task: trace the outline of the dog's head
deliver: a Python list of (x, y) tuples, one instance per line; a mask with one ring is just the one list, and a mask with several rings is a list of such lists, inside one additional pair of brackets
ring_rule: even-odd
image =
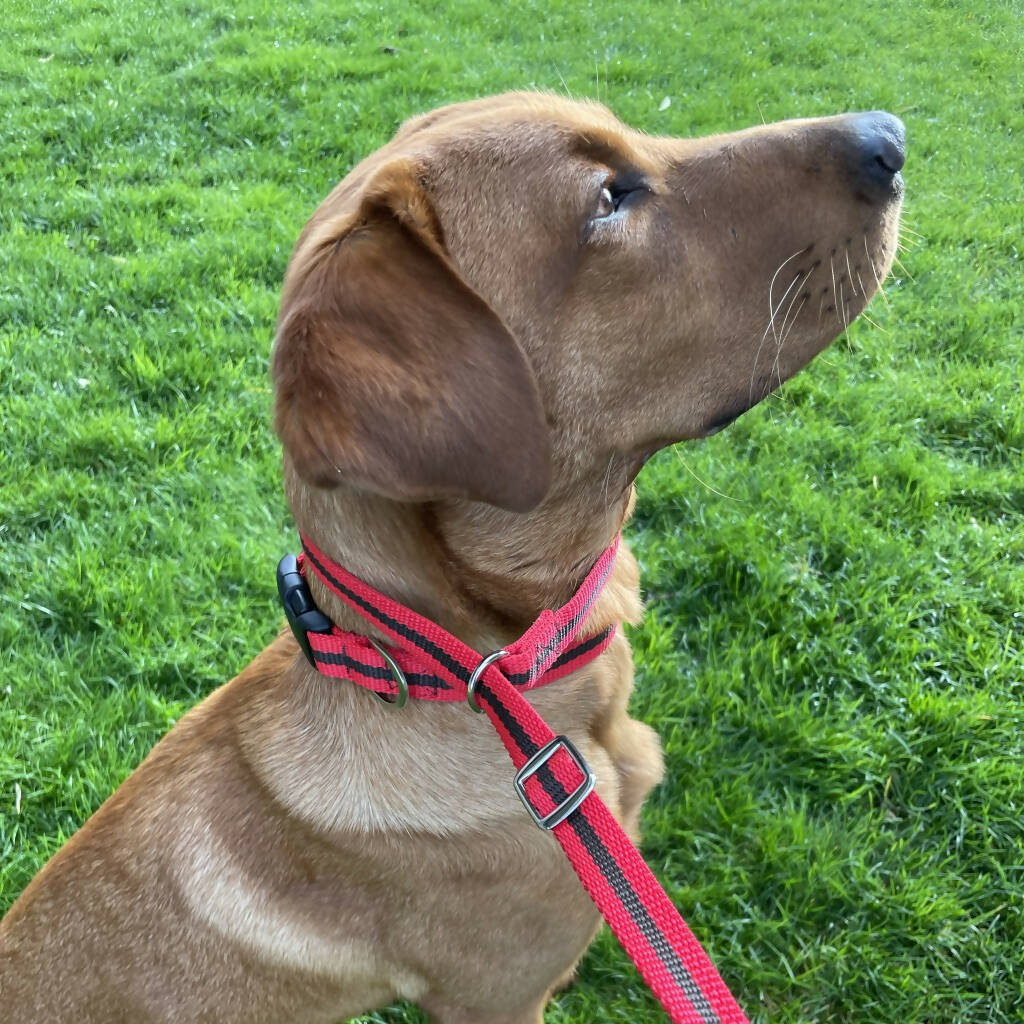
[(880, 113), (786, 122), (699, 140), (654, 138), (629, 129), (601, 106), (537, 94), (512, 94), (444, 108), (408, 122), (391, 142), (359, 165), (326, 199), (299, 238), (285, 284), (273, 363), (277, 392), (277, 427), (296, 477), (319, 488), (343, 485), (407, 501), (464, 498), (519, 512), (536, 508), (552, 491), (554, 481), (593, 471), (616, 460), (633, 471), (658, 447), (719, 430), (810, 361), (863, 309), (889, 268), (895, 250), (902, 193), (903, 137), (900, 121)]

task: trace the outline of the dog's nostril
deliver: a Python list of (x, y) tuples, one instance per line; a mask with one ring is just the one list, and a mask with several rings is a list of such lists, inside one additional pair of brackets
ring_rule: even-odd
[(875, 160), (884, 170), (893, 175), (899, 172), (905, 163), (905, 151), (903, 146), (888, 138), (880, 138), (879, 150), (875, 155)]
[(858, 174), (871, 183), (884, 186), (889, 185), (904, 165), (906, 156), (905, 143), (905, 127), (900, 119), (884, 111), (875, 111), (856, 116), (854, 124), (856, 143), (855, 151)]

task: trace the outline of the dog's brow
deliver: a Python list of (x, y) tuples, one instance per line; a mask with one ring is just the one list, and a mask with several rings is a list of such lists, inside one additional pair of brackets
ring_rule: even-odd
[(576, 130), (570, 143), (570, 151), (591, 161), (607, 165), (620, 177), (636, 178), (637, 182), (657, 176), (657, 169), (651, 166), (619, 133), (596, 126), (591, 128)]

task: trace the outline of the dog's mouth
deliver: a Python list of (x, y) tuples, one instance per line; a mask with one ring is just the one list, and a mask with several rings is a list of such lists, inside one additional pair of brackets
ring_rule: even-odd
[(792, 373), (786, 373), (770, 379), (760, 375), (750, 381), (749, 389), (736, 398), (720, 414), (711, 419), (705, 424), (700, 437), (710, 437), (724, 430), (776, 391)]
[(813, 244), (800, 251), (791, 267), (786, 266), (793, 258), (783, 261), (767, 286), (769, 315), (767, 326), (758, 325), (751, 339), (756, 342), (752, 369), (747, 386), (736, 390), (719, 413), (708, 418), (699, 436), (707, 438), (718, 433), (774, 393), (824, 349), (862, 313), (888, 273), (896, 245), (897, 204), (894, 212), (888, 211), (885, 223), (873, 231), (868, 225), (860, 236), (854, 235), (838, 241)]
[(755, 402), (751, 404), (745, 404), (715, 419), (704, 428), (703, 437), (710, 437), (724, 430), (750, 409), (753, 405), (759, 403)]

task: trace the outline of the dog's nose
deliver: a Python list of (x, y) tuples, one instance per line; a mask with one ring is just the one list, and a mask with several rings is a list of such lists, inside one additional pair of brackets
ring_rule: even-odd
[(905, 163), (905, 127), (900, 119), (884, 111), (873, 111), (856, 116), (853, 127), (856, 139), (855, 159), (856, 165), (855, 172), (862, 181), (875, 187), (888, 188)]

